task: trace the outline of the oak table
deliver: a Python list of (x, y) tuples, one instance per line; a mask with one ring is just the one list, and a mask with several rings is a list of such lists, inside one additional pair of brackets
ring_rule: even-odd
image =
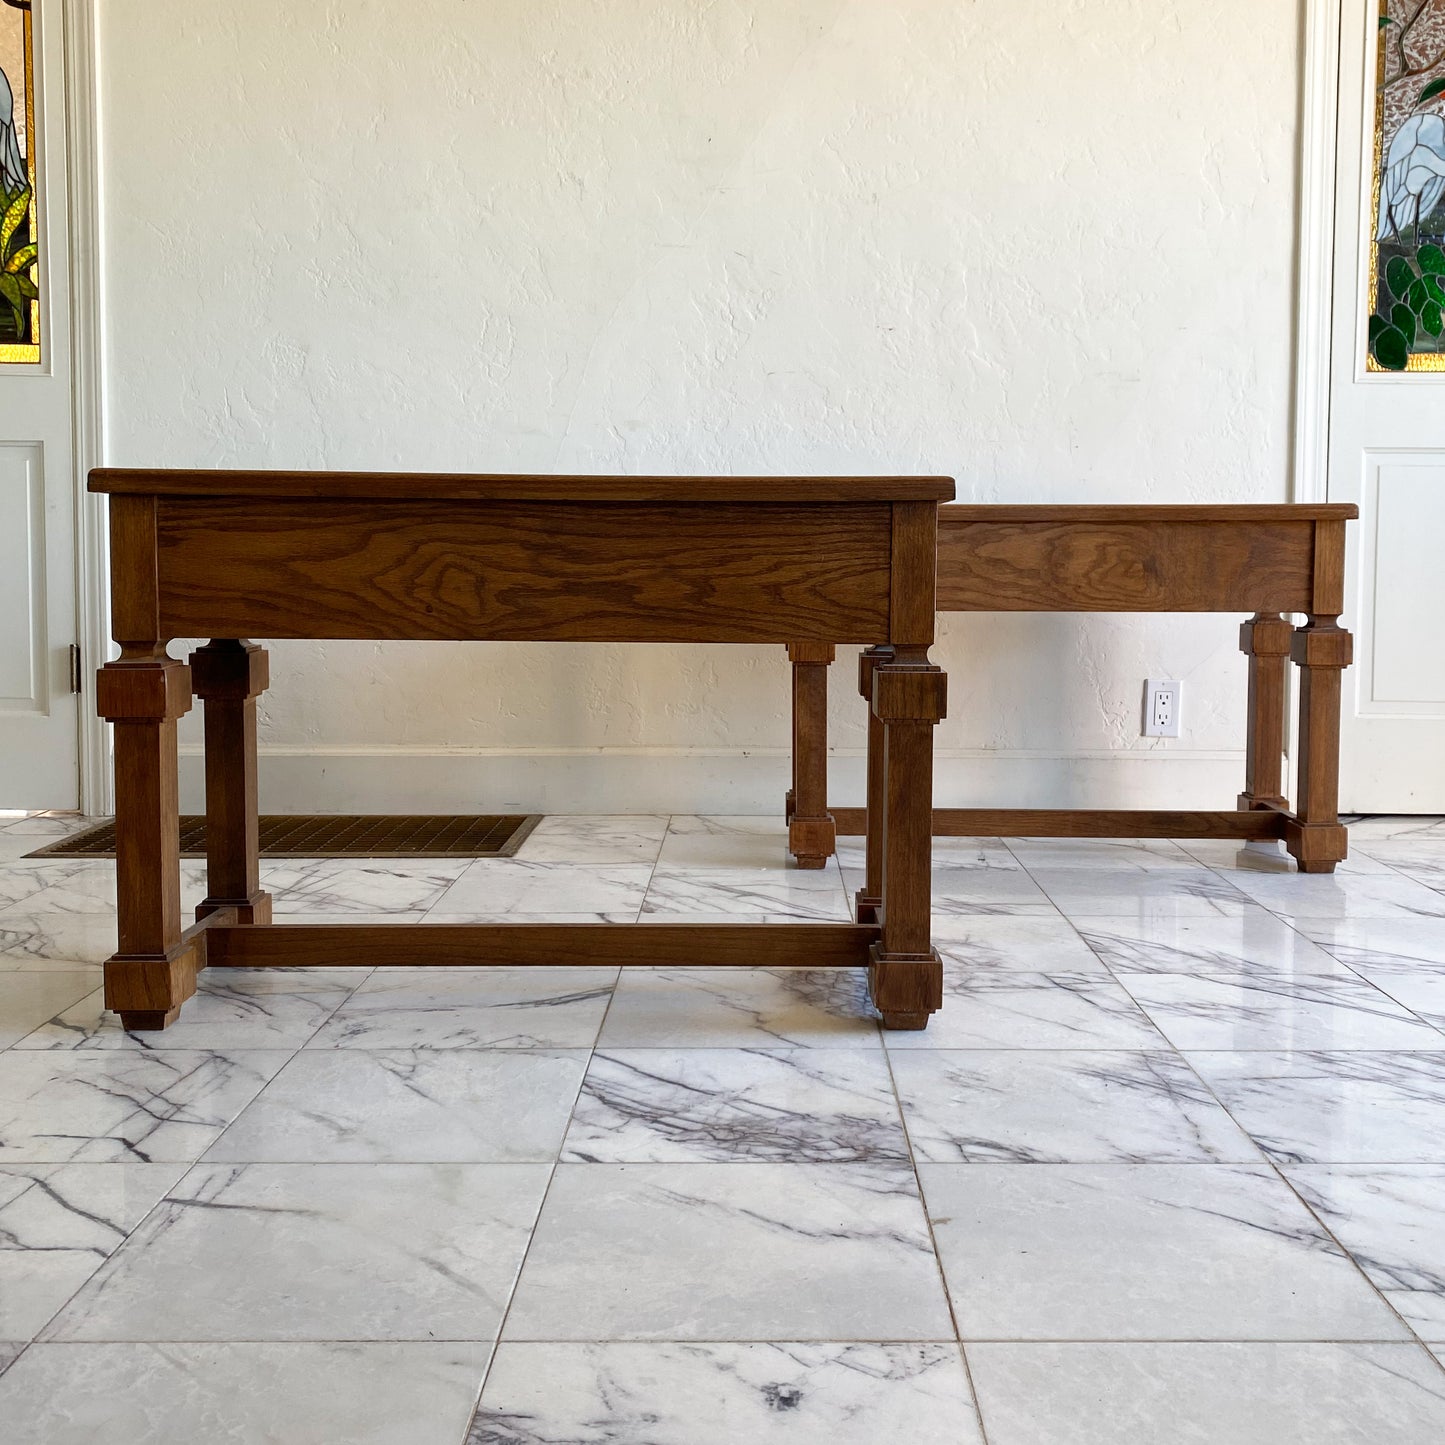
[[(931, 826), (937, 836), (1024, 836), (1282, 839), (1304, 873), (1330, 873), (1347, 854), (1347, 833), (1337, 817), (1341, 676), (1352, 660), (1352, 636), (1337, 623), (1344, 608), (1345, 528), (1359, 513), (1354, 505), (1028, 506), (958, 504), (939, 508), (937, 591), (939, 611), (1164, 612), (1241, 612), (1254, 614), (1241, 626), (1240, 645), (1250, 662), (1245, 788), (1233, 810), (937, 809)], [(862, 809), (829, 807), (826, 794), (827, 672), (835, 648), (800, 632), (789, 648), (793, 674), (793, 787), (786, 800), (791, 849), (802, 867), (821, 867), (834, 850), (835, 835), (864, 832)], [(1293, 810), (1283, 792), (1282, 759), (1288, 662), (1299, 666), (1298, 793)], [(865, 652), (861, 676), (866, 693), (871, 664)], [(1304, 614), (1305, 624), (1295, 628), (1282, 614)], [(870, 724), (870, 790), (874, 743)]]
[[(938, 504), (954, 495), (948, 478), (615, 478), (97, 469), (89, 489), (109, 494), (113, 633), (121, 655), (98, 672), (98, 712), (115, 725), (119, 950), (105, 965), (105, 1002), (131, 1031), (171, 1024), (205, 966), (348, 966), (388, 957), (422, 965), (625, 965), (868, 967), (872, 1000), (889, 1029), (920, 1029), (942, 1002), (942, 966), (930, 936), (930, 823), (933, 727), (945, 713), (946, 677), (927, 655), (934, 636)], [(258, 865), (256, 701), (268, 684), (267, 655), (249, 638), (774, 643), (792, 640), (867, 643), (874, 786), (868, 796), (869, 871), (854, 923), (707, 925), (274, 925)], [(204, 705), (208, 893), (189, 928), (181, 923), (176, 726), (195, 693)], [(174, 638), (210, 637), (185, 663), (167, 653)]]

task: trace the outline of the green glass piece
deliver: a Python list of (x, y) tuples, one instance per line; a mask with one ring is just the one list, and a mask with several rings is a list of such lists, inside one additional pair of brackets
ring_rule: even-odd
[(1438, 339), (1445, 328), (1445, 316), (1442, 316), (1442, 308), (1433, 301), (1428, 301), (1422, 309), (1420, 316), (1421, 327), (1432, 337)]
[(1416, 333), (1416, 319), (1415, 314), (1408, 305), (1397, 303), (1392, 309), (1391, 316), (1392, 328), (1401, 332), (1405, 339), (1407, 346), (1413, 345)]
[(1432, 243), (1426, 243), (1419, 248), (1417, 259), (1421, 271), (1428, 276), (1445, 276), (1445, 249)]
[(1394, 327), (1385, 327), (1376, 340), (1374, 346), (1374, 353), (1381, 366), (1391, 371), (1404, 371), (1408, 363), (1409, 346), (1404, 335)]
[(1386, 279), (1390, 290), (1395, 297), (1403, 300), (1417, 279), (1413, 269), (1403, 257), (1395, 256), (1390, 259), (1386, 268)]

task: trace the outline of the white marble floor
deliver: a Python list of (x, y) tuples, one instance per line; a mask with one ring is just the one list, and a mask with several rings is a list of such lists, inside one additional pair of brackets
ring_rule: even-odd
[[(1445, 1422), (1445, 821), (1378, 818), (1354, 828), (1354, 857), (1334, 878), (1303, 878), (1270, 852), (1214, 843), (937, 840), (937, 939), (947, 958), (947, 1003), (925, 1034), (882, 1035), (858, 976), (798, 971), (635, 970), (409, 969), (404, 945), (374, 969), (214, 973), (165, 1034), (127, 1037), (101, 1007), (99, 962), (114, 946), (112, 866), (21, 855), (77, 820), (0, 814), (0, 1439), (34, 1445), (169, 1445), (221, 1438), (239, 1445), (860, 1445), (903, 1440), (918, 1445), (1438, 1445)], [(843, 919), (861, 858), (851, 842), (823, 873), (789, 869), (777, 819), (548, 818), (513, 861), (279, 863), (265, 869), (281, 914), (301, 919)], [(201, 895), (199, 869), (186, 867), (187, 903)]]

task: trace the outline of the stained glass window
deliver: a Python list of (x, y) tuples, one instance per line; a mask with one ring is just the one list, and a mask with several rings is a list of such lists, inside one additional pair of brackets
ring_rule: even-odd
[(4, 0), (0, 5), (0, 363), (32, 363), (40, 361), (40, 312), (37, 280), (39, 239), (35, 198), (35, 127), (31, 0)]
[(1377, 23), (1377, 81), (1368, 366), (1371, 371), (1445, 371), (1445, 0), (1380, 0)]

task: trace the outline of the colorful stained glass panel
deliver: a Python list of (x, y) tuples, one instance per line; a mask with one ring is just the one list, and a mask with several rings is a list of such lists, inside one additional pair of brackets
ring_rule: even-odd
[(1445, 372), (1445, 0), (1381, 0), (1374, 21), (1377, 27), (1376, 112), (1371, 253), (1368, 370), (1394, 372), (1419, 371)]
[(35, 111), (31, 0), (0, 0), (0, 363), (37, 363), (41, 358), (38, 274), (39, 239), (35, 193), (36, 172)]

